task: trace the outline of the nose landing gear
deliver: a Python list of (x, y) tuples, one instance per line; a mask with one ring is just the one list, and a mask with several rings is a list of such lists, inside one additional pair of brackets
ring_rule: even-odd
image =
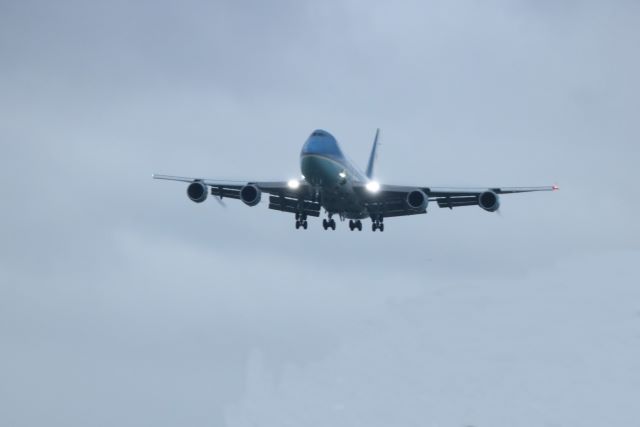
[(324, 219), (323, 220), (323, 228), (326, 230), (330, 228), (333, 230), (337, 229), (336, 228), (336, 223), (334, 219), (328, 219), (330, 220)]
[(308, 228), (307, 215), (305, 214), (296, 213), (296, 220), (295, 225), (296, 229), (302, 228), (306, 230)]
[(349, 227), (351, 231), (358, 229), (358, 231), (362, 231), (362, 224), (360, 220), (349, 220)]
[(372, 225), (372, 231), (374, 232), (377, 230), (381, 231), (379, 232), (384, 232), (384, 225), (383, 218), (384, 217), (380, 216), (376, 218), (371, 219), (373, 220)]
[(324, 230), (326, 230), (330, 228), (333, 230), (337, 229), (336, 228), (336, 224), (335, 220), (331, 218), (331, 215), (329, 215), (329, 219), (323, 219), (323, 226)]

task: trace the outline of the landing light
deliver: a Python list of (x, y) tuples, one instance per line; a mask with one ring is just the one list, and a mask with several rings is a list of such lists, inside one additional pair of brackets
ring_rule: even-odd
[(287, 184), (290, 189), (294, 189), (294, 190), (299, 188), (300, 184), (301, 183), (297, 180), (294, 179), (290, 180), (289, 180)]
[(380, 185), (378, 182), (374, 181), (371, 181), (366, 184), (366, 189), (371, 192), (374, 193), (378, 192), (380, 189)]
[(346, 178), (346, 174), (344, 171), (339, 173), (339, 177), (343, 179)]

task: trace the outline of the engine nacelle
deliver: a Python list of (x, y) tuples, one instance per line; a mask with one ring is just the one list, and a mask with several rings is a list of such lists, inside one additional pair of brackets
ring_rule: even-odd
[(192, 183), (187, 187), (187, 194), (190, 200), (196, 203), (200, 203), (204, 202), (207, 198), (208, 194), (208, 188), (203, 182), (196, 181)]
[(494, 212), (498, 210), (500, 206), (500, 202), (499, 197), (495, 192), (491, 191), (485, 191), (478, 196), (478, 203), (481, 208), (485, 210), (490, 212)]
[(426, 210), (428, 203), (428, 197), (423, 191), (419, 190), (413, 190), (407, 194), (406, 201), (409, 208), (417, 210)]
[(261, 199), (261, 190), (257, 186), (249, 184), (241, 188), (240, 193), (240, 198), (246, 205), (251, 206), (255, 206), (260, 203)]

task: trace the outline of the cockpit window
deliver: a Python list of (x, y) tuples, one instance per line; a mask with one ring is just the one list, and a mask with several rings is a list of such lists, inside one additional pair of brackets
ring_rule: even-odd
[(340, 156), (342, 155), (335, 139), (327, 132), (320, 130), (312, 131), (312, 134), (303, 147), (303, 154), (312, 154), (327, 155)]

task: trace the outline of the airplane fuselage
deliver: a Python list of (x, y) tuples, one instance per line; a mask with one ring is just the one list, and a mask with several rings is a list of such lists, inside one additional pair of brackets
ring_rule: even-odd
[(353, 190), (353, 183), (366, 183), (368, 179), (343, 153), (334, 137), (326, 131), (317, 130), (312, 133), (303, 146), (300, 157), (302, 175), (307, 183), (315, 188), (320, 204), (330, 213), (339, 214), (347, 218), (359, 219), (368, 217), (364, 203)]

